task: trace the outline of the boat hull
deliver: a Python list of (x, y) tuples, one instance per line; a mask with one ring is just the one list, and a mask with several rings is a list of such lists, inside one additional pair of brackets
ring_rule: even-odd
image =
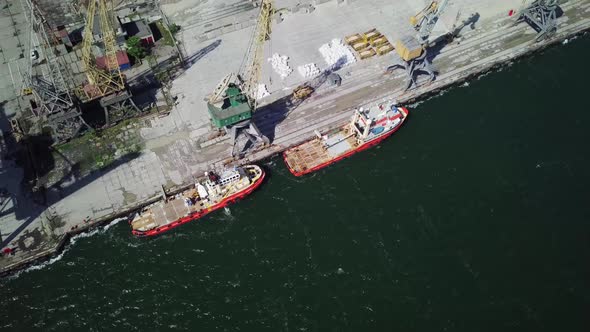
[[(297, 148), (297, 146), (293, 148), (289, 149), (283, 153), (283, 159), (287, 167), (292, 174), (298, 177), (314, 172), (331, 165), (335, 163), (352, 155), (370, 148), (378, 144), (393, 134), (401, 127), (403, 123), (402, 123), (386, 133), (371, 140), (367, 141), (355, 148), (329, 160), (325, 162), (319, 164), (313, 167), (306, 169), (302, 171), (298, 171), (292, 168), (289, 163), (287, 159), (287, 154), (289, 150)], [(398, 107), (404, 111), (404, 117), (403, 122), (408, 117), (409, 111), (404, 107)]]
[(237, 200), (242, 199), (250, 194), (262, 184), (266, 175), (263, 169), (261, 175), (261, 176), (247, 187), (240, 191), (227, 197), (216, 204), (211, 206), (206, 209), (194, 212), (175, 221), (159, 227), (145, 231), (132, 230), (132, 234), (140, 237), (155, 236), (161, 234), (174, 228), (192, 221), (202, 218), (210, 213), (235, 203)]

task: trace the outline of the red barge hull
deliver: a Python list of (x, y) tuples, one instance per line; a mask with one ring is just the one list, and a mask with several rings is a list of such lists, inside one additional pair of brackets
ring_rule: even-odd
[[(321, 169), (329, 166), (341, 160), (349, 157), (359, 152), (363, 151), (372, 147), (378, 144), (392, 135), (401, 127), (401, 125), (394, 128), (390, 131), (363, 144), (343, 154), (325, 162), (313, 167), (307, 169), (302, 171), (297, 171), (292, 168), (289, 164), (287, 157), (286, 152), (283, 152), (283, 159), (289, 170), (292, 174), (298, 177), (317, 171)], [(405, 118), (410, 113), (405, 107), (398, 107), (405, 112)]]
[(174, 228), (187, 223), (191, 221), (199, 219), (214, 211), (218, 210), (234, 203), (238, 200), (242, 199), (250, 194), (262, 184), (266, 174), (263, 172), (260, 178), (242, 191), (229, 196), (218, 203), (204, 210), (194, 212), (171, 223), (146, 231), (132, 230), (132, 234), (140, 237), (155, 236), (161, 234)]

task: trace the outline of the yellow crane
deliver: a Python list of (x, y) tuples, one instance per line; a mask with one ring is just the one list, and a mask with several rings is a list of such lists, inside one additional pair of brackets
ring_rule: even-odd
[(241, 69), (238, 79), (243, 80), (242, 89), (251, 100), (253, 110), (256, 110), (256, 97), (261, 74), (263, 57), (264, 57), (264, 45), (265, 41), (270, 40), (272, 30), (271, 29), (271, 24), (272, 16), (274, 13), (273, 0), (262, 0), (261, 5), (261, 9), (258, 17), (253, 39), (249, 47), (245, 60), (245, 64)]
[[(86, 83), (78, 94), (83, 102), (88, 102), (97, 99), (104, 110), (106, 127), (124, 119), (139, 115), (141, 112), (132, 100), (132, 95), (126, 88), (125, 79), (120, 70), (117, 58), (117, 46), (115, 33), (112, 20), (112, 3), (109, 0), (89, 0), (86, 24), (83, 37), (82, 59), (87, 79)], [(97, 67), (96, 60), (92, 52), (94, 32), (94, 22), (97, 11), (98, 6), (98, 17), (100, 21), (100, 31), (102, 42), (104, 46), (104, 68)]]
[[(273, 0), (262, 0), (259, 14), (254, 31), (249, 44), (247, 52), (237, 73), (232, 73), (226, 76), (216, 88), (208, 99), (208, 104), (213, 105), (218, 104), (229, 97), (228, 92), (228, 87), (234, 87), (239, 89), (241, 94), (245, 96), (252, 111), (256, 110), (256, 98), (261, 72), (265, 41), (270, 39), (271, 31), (271, 21), (274, 11)], [(215, 112), (210, 115), (215, 125), (220, 128), (231, 124), (236, 121), (222, 121), (226, 117), (219, 112)], [(243, 115), (250, 119), (251, 115)]]
[[(112, 27), (110, 11), (107, 5), (107, 0), (90, 0), (88, 6), (86, 25), (83, 36), (82, 59), (88, 83), (83, 89), (82, 98), (85, 101), (90, 101), (125, 89), (125, 84), (123, 76), (120, 71), (116, 54), (117, 50), (115, 33)], [(96, 15), (97, 3), (100, 23), (100, 27), (104, 48), (105, 68), (98, 68), (96, 64), (96, 59), (92, 53), (94, 20)]]
[(430, 4), (425, 7), (415, 15), (410, 17), (410, 24), (415, 28), (430, 14), (434, 12), (437, 8), (438, 6), (438, 2), (433, 0)]
[(228, 74), (217, 87), (207, 100), (208, 109), (213, 125), (218, 128), (224, 128), (232, 137), (232, 141), (235, 149), (237, 136), (242, 132), (254, 144), (259, 141), (268, 144), (268, 139), (262, 134), (251, 120), (252, 114), (257, 109), (257, 97), (264, 53), (264, 42), (270, 39), (272, 16), (275, 12), (272, 0), (262, 0), (260, 4), (260, 10), (256, 24), (247, 52), (237, 73)]

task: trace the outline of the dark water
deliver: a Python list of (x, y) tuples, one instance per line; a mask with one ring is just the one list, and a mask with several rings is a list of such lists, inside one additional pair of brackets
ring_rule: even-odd
[(585, 37), (525, 60), (414, 107), (407, 125), (382, 145), (301, 180), (292, 177), (278, 159), (265, 164), (271, 178), (257, 193), (239, 204), (155, 239), (133, 239), (125, 223), (80, 239), (55, 263), (0, 282), (0, 329), (10, 331), (45, 330), (49, 331), (164, 330), (173, 327), (184, 330), (357, 331), (588, 331), (590, 302), (590, 147), (589, 72), (585, 63), (590, 57), (590, 38)]

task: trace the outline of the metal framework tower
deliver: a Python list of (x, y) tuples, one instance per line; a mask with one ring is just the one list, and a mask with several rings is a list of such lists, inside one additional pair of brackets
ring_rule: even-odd
[(396, 51), (401, 59), (401, 63), (397, 63), (387, 68), (387, 71), (392, 71), (398, 68), (404, 69), (408, 77), (408, 82), (406, 90), (416, 84), (416, 78), (420, 72), (428, 74), (432, 82), (435, 78), (435, 73), (427, 56), (427, 51), (429, 44), (428, 40), (433, 29), (438, 21), (440, 16), (448, 4), (448, 0), (434, 0), (427, 6), (414, 16), (410, 17), (410, 21), (417, 33), (416, 37), (407, 36), (397, 41), (396, 46)]
[(538, 33), (536, 39), (537, 42), (550, 38), (557, 32), (557, 16), (556, 11), (558, 7), (558, 0), (535, 0), (528, 6), (522, 10), (520, 12), (517, 17), (516, 23), (525, 22), (527, 23)]
[[(105, 113), (106, 127), (121, 120), (138, 115), (140, 111), (133, 101), (131, 93), (127, 90), (124, 78), (120, 70), (117, 58), (117, 51), (116, 38), (109, 13), (113, 11), (107, 6), (107, 0), (90, 0), (88, 4), (87, 17), (83, 37), (82, 59), (86, 73), (87, 81), (87, 85), (83, 86), (79, 94), (84, 102), (89, 102), (100, 98), (100, 104), (103, 108)], [(94, 40), (94, 32), (93, 34), (94, 21), (97, 10), (97, 1), (102, 41), (104, 48), (105, 68), (98, 68), (96, 64), (96, 59), (92, 52), (92, 47)]]
[(69, 74), (65, 66), (55, 52), (54, 46), (47, 32), (46, 26), (48, 26), (46, 19), (35, 3), (28, 0), (23, 0), (22, 4), (30, 26), (30, 52), (38, 52), (35, 43), (39, 46), (46, 61), (41, 74), (33, 74), (33, 60), (31, 55), (29, 65), (23, 78), (24, 86), (22, 92), (32, 94), (35, 101), (32, 111), (36, 121), (41, 127), (51, 128), (52, 138), (58, 143), (66, 141), (78, 135), (81, 130), (90, 128), (83, 119), (75, 100), (70, 93), (70, 89), (64, 76)]

